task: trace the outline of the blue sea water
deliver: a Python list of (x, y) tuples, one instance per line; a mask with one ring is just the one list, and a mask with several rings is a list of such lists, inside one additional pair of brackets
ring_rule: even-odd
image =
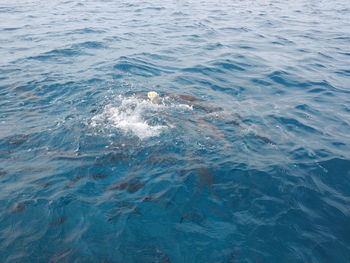
[[(350, 2), (346, 0), (325, 1), (241, 0), (237, 1), (163, 0), (88, 0), (76, 1), (2, 0), (0, 7), (0, 262), (149, 263), (187, 263), (294, 262), (341, 263), (350, 262)], [(152, 103), (146, 95), (149, 90), (159, 92), (159, 104)], [(189, 95), (180, 99), (179, 94)]]

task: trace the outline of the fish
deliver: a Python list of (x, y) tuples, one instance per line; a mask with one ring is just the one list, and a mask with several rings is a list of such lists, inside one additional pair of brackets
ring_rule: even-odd
[(15, 204), (12, 208), (11, 213), (13, 214), (20, 213), (24, 212), (27, 208), (27, 205), (24, 204), (24, 202), (19, 202)]
[(204, 111), (208, 113), (217, 111), (222, 110), (222, 108), (215, 105), (212, 105), (206, 101), (200, 100), (190, 95), (184, 94), (177, 94), (167, 93), (166, 95), (167, 97), (172, 99), (183, 104), (186, 104), (194, 108), (195, 109)]
[(190, 95), (182, 94), (174, 94), (168, 93), (167, 96), (172, 98), (184, 100), (183, 101), (191, 102), (195, 102), (199, 101), (198, 99)]
[(62, 224), (69, 218), (66, 216), (61, 216), (57, 218), (51, 222), (49, 224), (50, 227), (54, 227)]
[(181, 224), (185, 222), (185, 221), (189, 221), (194, 223), (201, 224), (204, 220), (204, 218), (198, 214), (197, 213), (187, 212), (182, 214), (181, 214), (179, 223)]
[(108, 218), (107, 221), (110, 223), (112, 223), (118, 219), (122, 216), (125, 215), (129, 217), (131, 215), (142, 215), (142, 213), (140, 207), (131, 205), (129, 204), (123, 204), (123, 205), (117, 208), (116, 209), (115, 213)]
[(163, 164), (172, 165), (176, 163), (180, 160), (181, 160), (181, 157), (175, 154), (151, 154), (146, 158), (145, 163), (153, 165), (158, 165)]
[(161, 203), (163, 204), (167, 202), (167, 197), (165, 195), (166, 191), (160, 191), (160, 192), (149, 194), (145, 196), (140, 197), (139, 200), (142, 202), (150, 202)]
[(12, 136), (8, 139), (8, 142), (10, 145), (19, 146), (26, 142), (29, 138), (29, 135), (23, 134), (16, 134)]
[(202, 119), (198, 119), (197, 123), (198, 123), (203, 130), (208, 131), (209, 131), (211, 135), (215, 136), (217, 138), (219, 137), (225, 145), (225, 147), (229, 147), (227, 146), (230, 145), (230, 142), (227, 140), (225, 135), (223, 131), (221, 131), (218, 127), (207, 121)]
[[(228, 145), (228, 141), (227, 141), (223, 132), (213, 124), (207, 121), (207, 119), (222, 121), (228, 124), (232, 124), (238, 127), (243, 130), (250, 130), (253, 128), (251, 126), (244, 123), (241, 115), (237, 113), (229, 111), (223, 107), (216, 105), (214, 105), (209, 102), (198, 99), (193, 96), (185, 94), (165, 93), (161, 95), (155, 91), (149, 91), (147, 94), (143, 93), (139, 93), (134, 95), (147, 99), (148, 98), (152, 103), (157, 104), (161, 104), (165, 99), (169, 98), (198, 110), (204, 111), (204, 114), (200, 115), (196, 117), (190, 119), (194, 121), (199, 125), (212, 131), (215, 135), (219, 137), (225, 141), (225, 145)], [(270, 144), (275, 144), (273, 141), (266, 137), (254, 133), (253, 137), (265, 143)]]
[(224, 262), (228, 263), (232, 263), (236, 262), (236, 260), (240, 253), (239, 252), (237, 249), (233, 249), (229, 254), (227, 260)]
[(200, 167), (202, 168), (199, 168), (199, 184), (202, 188), (203, 187), (205, 186), (209, 188), (211, 195), (213, 198), (217, 198), (217, 197), (214, 190), (214, 175), (209, 172), (208, 168), (204, 167)]
[(52, 183), (48, 182), (36, 182), (37, 185), (47, 188), (45, 187), (48, 187), (52, 186)]
[(130, 183), (127, 189), (129, 193), (134, 193), (138, 191), (140, 189), (144, 187), (144, 183), (143, 185), (140, 181), (136, 181), (138, 182)]
[(138, 180), (128, 181), (123, 180), (108, 187), (107, 190), (126, 190), (130, 193), (134, 193), (144, 187), (144, 185), (141, 181), (137, 179)]
[(204, 119), (208, 119), (218, 121), (223, 121), (228, 124), (234, 124), (241, 127), (243, 118), (239, 113), (229, 111), (227, 110), (219, 110), (221, 111), (216, 111), (208, 113), (201, 117)]
[(275, 145), (275, 143), (268, 138), (263, 136), (258, 135), (254, 135), (256, 136), (252, 136), (255, 138), (261, 140), (261, 141), (266, 143), (268, 144)]
[(65, 189), (66, 189), (72, 186), (85, 177), (86, 176), (80, 175), (78, 175), (71, 179), (70, 180), (66, 186), (65, 185)]
[(1, 151), (0, 154), (0, 158), (11, 158), (11, 156), (10, 155), (15, 152), (12, 150), (4, 150), (6, 151)]
[(41, 98), (36, 95), (33, 91), (26, 90), (25, 87), (20, 86), (18, 82), (17, 84), (12, 85), (13, 91), (21, 97), (25, 99), (29, 99), (28, 98), (35, 101), (39, 101)]
[(65, 262), (69, 262), (68, 258), (69, 258), (76, 249), (72, 247), (68, 247), (60, 250), (55, 253), (52, 256), (48, 261), (48, 263), (56, 263)]
[(96, 180), (104, 179), (108, 177), (108, 175), (103, 173), (97, 173), (99, 174), (95, 174), (91, 175), (92, 178)]
[[(201, 118), (206, 118), (223, 121), (228, 124), (232, 124), (240, 128), (240, 129), (249, 130), (253, 130), (255, 129), (251, 126), (246, 124), (242, 121), (243, 119), (241, 115), (237, 113), (235, 113), (224, 111), (220, 111), (218, 112), (214, 112), (207, 114)], [(257, 134), (253, 134), (253, 138), (257, 139), (265, 143), (270, 144), (275, 144), (273, 141), (266, 137)], [(224, 137), (219, 133), (217, 134), (220, 134), (220, 137)], [(202, 119), (197, 120), (201, 122)], [(216, 127), (215, 125), (212, 126)]]

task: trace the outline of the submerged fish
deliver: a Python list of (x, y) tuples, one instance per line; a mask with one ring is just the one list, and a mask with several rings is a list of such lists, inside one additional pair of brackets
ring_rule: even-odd
[(69, 262), (69, 257), (71, 257), (73, 253), (74, 253), (76, 249), (73, 247), (66, 247), (68, 248), (64, 248), (60, 250), (59, 250), (52, 255), (48, 261), (48, 263), (54, 263), (65, 262)]
[(200, 167), (198, 173), (198, 183), (200, 188), (204, 188), (205, 187), (209, 188), (210, 193), (212, 198), (218, 198), (216, 194), (215, 195), (214, 184), (214, 175), (211, 173), (209, 171), (207, 167)]
[(66, 189), (71, 187), (79, 181), (85, 177), (86, 176), (80, 175), (78, 175), (76, 176), (69, 180), (69, 181), (65, 187), (64, 188)]
[[(180, 103), (188, 105), (196, 109), (204, 111), (205, 113), (198, 116), (192, 118), (199, 126), (207, 130), (209, 130), (214, 134), (219, 137), (227, 143), (226, 137), (222, 131), (215, 125), (209, 122), (208, 119), (213, 120), (219, 120), (224, 121), (228, 124), (233, 124), (239, 128), (247, 130), (251, 130), (251, 127), (242, 121), (243, 117), (236, 113), (226, 110), (222, 107), (213, 105), (205, 101), (200, 100), (190, 95), (182, 94), (178, 94), (166, 93), (161, 97), (156, 91), (151, 91), (147, 93), (148, 100), (155, 104), (160, 104), (164, 101), (162, 99), (170, 98)], [(257, 134), (253, 134), (253, 137), (265, 143), (274, 144), (269, 138)]]
[(48, 187), (52, 186), (52, 183), (48, 182), (36, 182), (37, 185), (44, 187)]
[(112, 215), (108, 217), (107, 221), (110, 223), (112, 223), (118, 220), (120, 217), (125, 216), (129, 217), (130, 216), (135, 215), (139, 216), (143, 214), (142, 213), (140, 207), (126, 203), (123, 204), (115, 209), (112, 214)]
[[(250, 125), (245, 123), (243, 119), (239, 114), (226, 109), (220, 105), (216, 105), (210, 102), (202, 100), (190, 95), (185, 94), (165, 93), (160, 94), (155, 91), (148, 92), (128, 93), (126, 97), (118, 96), (117, 100), (119, 105), (110, 104), (105, 107), (103, 112), (93, 117), (91, 125), (94, 127), (107, 124), (127, 134), (132, 134), (142, 140), (151, 137), (158, 136), (165, 130), (169, 128), (174, 129), (184, 129), (188, 128), (190, 132), (203, 132), (206, 137), (220, 138), (220, 144), (224, 144), (226, 148), (231, 145), (224, 132), (218, 127), (217, 122), (223, 122), (227, 124), (232, 124), (243, 131), (250, 131), (255, 129)], [(129, 148), (123, 143), (112, 145), (111, 148), (116, 148), (120, 151), (108, 153), (106, 162), (117, 162), (130, 159)], [(273, 142), (266, 137), (259, 134), (258, 133), (245, 133), (263, 142), (271, 144)], [(134, 140), (133, 145), (139, 142)]]
[(69, 218), (66, 216), (61, 216), (52, 221), (49, 225), (50, 227), (54, 227), (62, 224)]
[(130, 193), (134, 193), (144, 187), (144, 185), (141, 181), (137, 179), (138, 180), (131, 180), (129, 181), (123, 180), (108, 187), (107, 190), (126, 190)]
[(107, 178), (108, 176), (108, 174), (100, 173), (95, 174), (91, 175), (92, 178), (96, 180), (103, 179)]
[(156, 92), (155, 91), (151, 91), (147, 93), (147, 98), (154, 104), (160, 104), (164, 102), (164, 100), (168, 100), (170, 99), (175, 101), (181, 104), (184, 104), (192, 107), (195, 109), (201, 110), (206, 112), (210, 112), (222, 110), (222, 108), (211, 105), (207, 102), (202, 100), (200, 100), (190, 95), (184, 94), (165, 93), (162, 97)]
[(13, 207), (12, 206), (11, 213), (15, 214), (17, 213), (21, 213), (27, 208), (27, 204), (26, 206), (23, 202), (18, 202), (20, 203), (16, 203)]
[(29, 135), (23, 134), (16, 134), (14, 135), (10, 137), (9, 136), (8, 142), (10, 145), (19, 146), (26, 142), (29, 138)]

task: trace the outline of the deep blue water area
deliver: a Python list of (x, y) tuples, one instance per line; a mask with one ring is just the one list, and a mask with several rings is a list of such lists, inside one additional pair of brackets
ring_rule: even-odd
[[(350, 262), (350, 2), (346, 0), (325, 1), (305, 0), (288, 1), (278, 0), (201, 0), (129, 0), (88, 0), (84, 1), (2, 0), (0, 7), (0, 262), (5, 263), (183, 263), (295, 263), (299, 262), (336, 263)], [(158, 92), (155, 100), (147, 98), (148, 91)]]

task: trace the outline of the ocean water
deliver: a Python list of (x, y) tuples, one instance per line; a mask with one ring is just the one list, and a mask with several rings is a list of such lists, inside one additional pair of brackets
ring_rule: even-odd
[[(276, 0), (204, 1), (170, 0), (88, 0), (76, 1), (2, 0), (0, 7), (0, 263), (58, 262), (77, 263), (257, 263), (292, 263), (296, 262), (341, 263), (350, 262), (350, 3), (346, 0), (325, 1), (303, 0), (290, 1)], [(159, 95), (155, 104), (146, 97), (148, 91), (156, 91)]]

